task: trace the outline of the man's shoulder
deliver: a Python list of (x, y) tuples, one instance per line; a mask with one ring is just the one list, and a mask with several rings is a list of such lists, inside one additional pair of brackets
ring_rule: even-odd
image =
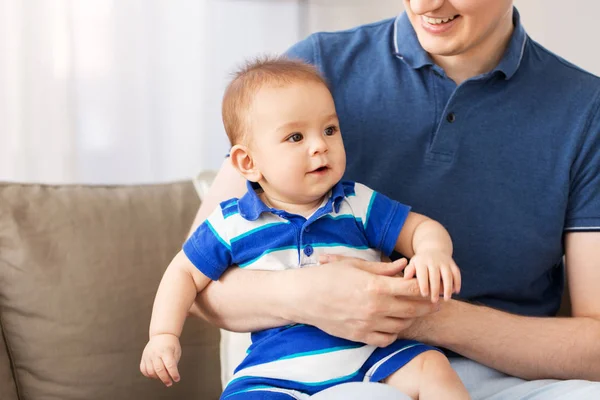
[[(355, 54), (356, 50), (365, 44), (384, 44), (387, 48), (384, 38), (391, 38), (394, 24), (396, 18), (391, 18), (343, 30), (335, 31), (324, 31), (313, 33), (305, 39), (297, 43), (289, 49), (286, 53), (289, 57), (302, 59), (313, 64), (320, 64), (324, 61), (335, 61), (336, 57), (342, 56), (345, 54)], [(321, 55), (326, 55), (326, 57), (321, 57)]]
[(324, 40), (334, 41), (337, 40), (348, 40), (358, 36), (374, 36), (378, 37), (379, 34), (393, 27), (396, 17), (361, 25), (344, 30), (332, 31), (323, 31), (312, 34), (312, 36), (318, 37)]
[(600, 77), (578, 66), (546, 48), (539, 43), (529, 38), (530, 50), (530, 54), (534, 60), (538, 60), (539, 64), (543, 69), (544, 74), (548, 79), (568, 81), (569, 85), (578, 84), (582, 86), (587, 87), (593, 91), (600, 90)]

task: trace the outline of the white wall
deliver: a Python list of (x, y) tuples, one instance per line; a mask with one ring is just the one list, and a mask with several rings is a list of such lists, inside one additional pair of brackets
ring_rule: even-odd
[[(0, 180), (100, 183), (150, 182), (187, 178), (199, 170), (219, 168), (228, 147), (220, 116), (220, 106), (223, 90), (235, 65), (250, 56), (260, 53), (280, 53), (307, 34), (316, 31), (334, 31), (395, 16), (404, 9), (402, 0), (6, 0), (0, 0)], [(594, 20), (600, 13), (600, 0), (515, 0), (528, 33), (544, 46), (593, 73), (600, 75), (600, 56), (597, 51), (598, 25)]]
[(329, 31), (345, 29), (362, 24), (376, 21), (392, 17), (400, 13), (403, 9), (403, 0), (309, 0), (309, 21), (308, 26), (310, 31)]
[(600, 16), (600, 1), (596, 0), (515, 0), (515, 4), (521, 15), (523, 23), (529, 35), (545, 47), (571, 62), (595, 74), (600, 76), (600, 56), (598, 40), (600, 39), (599, 23), (595, 20)]

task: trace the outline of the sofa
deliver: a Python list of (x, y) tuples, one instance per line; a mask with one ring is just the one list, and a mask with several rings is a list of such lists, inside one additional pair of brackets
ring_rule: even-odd
[(218, 399), (221, 391), (219, 330), (196, 318), (189, 318), (182, 335), (183, 356), (180, 362), (181, 382), (168, 389), (160, 382), (143, 377), (139, 371), (140, 356), (148, 336), (148, 328), (155, 291), (166, 266), (183, 242), (200, 203), (192, 181), (153, 185), (109, 186), (48, 185), (0, 183), (0, 400), (57, 400)]
[[(219, 330), (196, 318), (188, 318), (182, 337), (183, 355), (179, 365), (182, 381), (170, 388), (143, 377), (139, 371), (139, 360), (146, 341), (154, 294), (166, 265), (181, 246), (200, 203), (197, 192), (206, 191), (211, 176), (193, 181), (150, 185), (108, 186), (55, 185), (0, 183), (0, 400), (43, 400), (218, 399), (223, 382), (228, 380), (234, 367), (243, 356), (248, 336)], [(568, 314), (569, 305), (566, 301), (560, 314)]]

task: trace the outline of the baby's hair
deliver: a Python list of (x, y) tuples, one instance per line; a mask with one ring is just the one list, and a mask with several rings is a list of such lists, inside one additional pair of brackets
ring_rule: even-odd
[(310, 81), (320, 83), (328, 87), (327, 83), (315, 67), (305, 62), (282, 56), (262, 56), (248, 61), (235, 72), (231, 81), (225, 91), (222, 103), (222, 117), (226, 133), (232, 146), (243, 141), (247, 135), (248, 117), (247, 112), (250, 108), (253, 98), (260, 89), (267, 85), (283, 85), (298, 81)]

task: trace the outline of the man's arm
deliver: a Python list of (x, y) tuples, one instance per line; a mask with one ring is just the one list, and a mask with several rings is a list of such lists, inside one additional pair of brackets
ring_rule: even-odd
[(205, 198), (204, 197), (194, 220), (188, 236), (189, 237), (221, 202), (234, 197), (241, 197), (245, 192), (246, 188), (244, 179), (234, 168), (228, 156), (223, 162), (219, 171), (213, 182), (209, 191)]
[[(221, 327), (235, 331), (249, 331), (255, 329), (272, 327), (285, 325), (288, 321), (267, 315), (258, 305), (262, 303), (260, 295), (266, 293), (277, 296), (274, 292), (282, 286), (270, 281), (279, 278), (265, 271), (242, 271), (243, 273), (232, 273), (233, 268), (224, 273), (219, 281), (210, 283), (198, 296), (190, 311), (192, 315), (198, 316)], [(214, 180), (208, 193), (202, 202), (194, 220), (188, 236), (193, 233), (219, 203), (233, 197), (241, 197), (245, 192), (246, 188), (244, 179), (232, 165), (230, 158), (226, 158)], [(250, 309), (246, 309), (237, 305), (236, 297), (244, 298), (244, 294), (249, 295), (244, 299)]]
[(413, 325), (411, 335), (421, 340), (447, 348), (472, 359), (511, 375), (527, 379), (542, 379), (547, 378), (600, 380), (600, 297), (598, 290), (600, 279), (600, 232), (575, 232), (566, 234), (565, 244), (567, 272), (572, 305), (572, 318), (541, 318), (517, 316), (485, 307), (454, 301), (443, 305), (442, 311), (422, 319)]
[[(232, 267), (216, 282), (211, 282), (199, 295), (189, 313), (201, 317), (218, 326), (234, 331), (254, 331), (296, 322), (314, 325), (334, 335), (375, 345), (386, 345), (394, 340), (398, 332), (409, 326), (415, 318), (436, 311), (438, 306), (419, 296), (419, 288), (415, 281), (407, 281), (395, 277), (404, 267), (401, 261), (394, 263), (379, 263), (354, 260), (350, 262), (336, 262), (317, 268), (307, 268), (284, 271), (252, 271)], [(223, 164), (197, 214), (192, 231), (204, 220), (219, 202), (232, 197), (238, 197), (245, 192), (245, 183), (227, 158)]]

